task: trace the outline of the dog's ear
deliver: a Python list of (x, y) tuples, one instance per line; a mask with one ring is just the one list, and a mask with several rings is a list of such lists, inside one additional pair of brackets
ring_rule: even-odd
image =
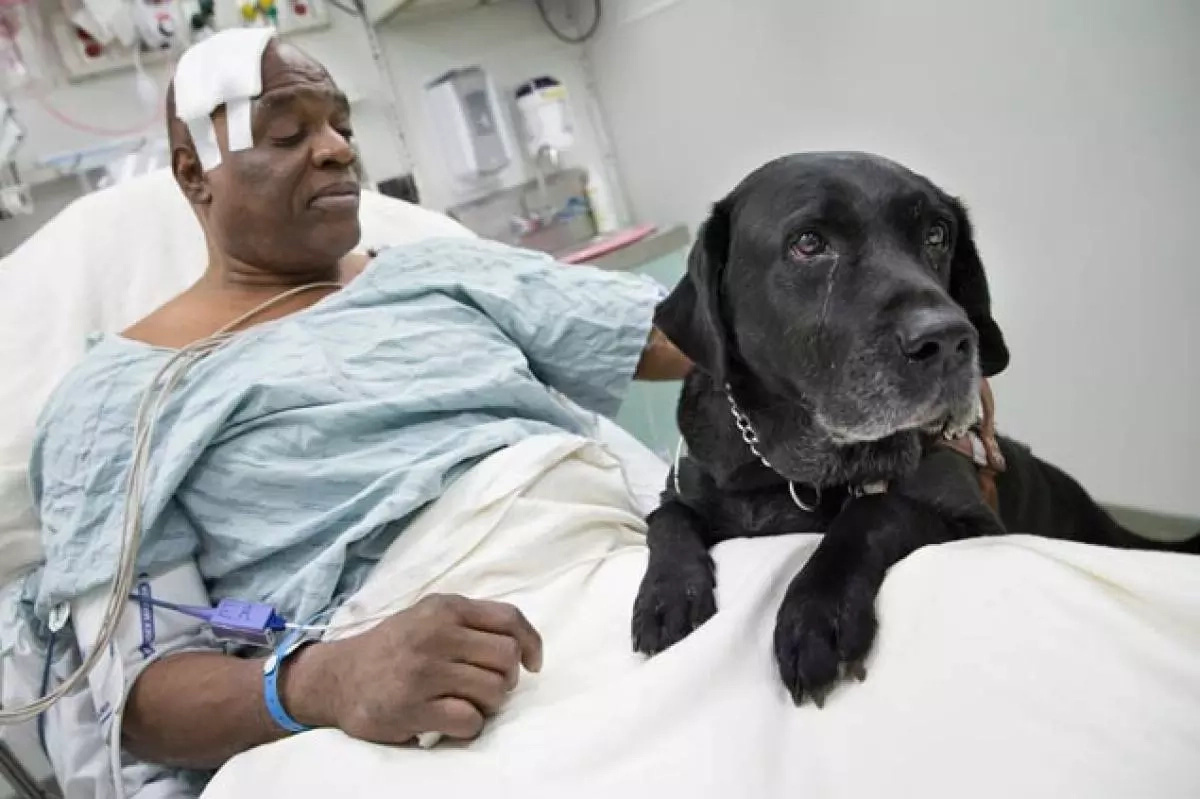
[(720, 311), (720, 280), (728, 257), (730, 240), (730, 224), (727, 200), (714, 205), (710, 216), (701, 227), (688, 259), (688, 270), (679, 283), (656, 310), (654, 323), (682, 352), (719, 384), (724, 384), (728, 358), (726, 333)]
[(975, 245), (970, 221), (965, 208), (959, 201), (952, 201), (957, 218), (958, 234), (951, 266), (949, 289), (951, 297), (965, 310), (979, 337), (979, 355), (981, 371), (984, 377), (994, 376), (1006, 368), (1009, 361), (1009, 353), (999, 326), (992, 317), (990, 295), (984, 268)]

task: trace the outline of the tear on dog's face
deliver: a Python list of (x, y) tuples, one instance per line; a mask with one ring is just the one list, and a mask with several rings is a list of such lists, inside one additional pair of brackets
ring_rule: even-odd
[(862, 153), (813, 153), (784, 157), (756, 170), (714, 208), (690, 254), (688, 274), (659, 308), (655, 324), (719, 384), (749, 375), (771, 396), (803, 405), (834, 443), (872, 442), (901, 431), (958, 432), (976, 420), (978, 379), (1004, 370), (1009, 356), (1000, 330), (992, 318), (987, 284), (964, 207), (924, 178), (886, 159)]

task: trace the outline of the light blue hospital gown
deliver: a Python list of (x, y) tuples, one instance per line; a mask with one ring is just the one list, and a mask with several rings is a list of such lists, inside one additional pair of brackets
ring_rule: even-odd
[[(306, 618), (353, 592), (414, 512), (438, 497), (452, 480), (486, 456), (533, 434), (561, 431), (588, 433), (588, 412), (616, 413), (649, 335), (652, 313), (664, 290), (650, 279), (557, 263), (545, 256), (484, 241), (447, 238), (386, 250), (350, 285), (302, 312), (251, 328), (194, 367), (171, 397), (157, 425), (146, 497), (140, 568), (150, 572), (194, 559), (213, 598), (232, 596), (270, 602), (290, 619)], [(123, 522), (123, 492), (130, 463), (134, 412), (148, 383), (173, 353), (109, 334), (101, 337), (52, 398), (41, 418), (30, 471), (43, 531), (47, 562), (37, 581), (37, 615), (112, 579)]]

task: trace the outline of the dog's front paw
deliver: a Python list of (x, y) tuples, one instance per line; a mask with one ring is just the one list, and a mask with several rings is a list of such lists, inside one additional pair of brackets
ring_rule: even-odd
[(689, 562), (656, 562), (652, 559), (635, 601), (632, 622), (633, 647), (636, 651), (651, 655), (657, 654), (683, 639), (716, 613), (714, 564), (706, 552), (702, 557)]
[(799, 705), (807, 695), (821, 708), (828, 693), (842, 676), (853, 676), (860, 680), (865, 679), (864, 661), (874, 640), (877, 624), (874, 608), (875, 592), (863, 586), (833, 590), (816, 590), (802, 574), (793, 581), (778, 612), (774, 638), (775, 654), (782, 679), (794, 702)]

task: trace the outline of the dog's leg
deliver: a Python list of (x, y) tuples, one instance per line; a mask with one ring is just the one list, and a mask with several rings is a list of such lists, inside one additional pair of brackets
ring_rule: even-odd
[(815, 552), (789, 586), (778, 613), (774, 639), (775, 654), (783, 682), (797, 705), (808, 695), (819, 705), (841, 676), (866, 677), (862, 664), (868, 654), (876, 633), (875, 600), (888, 568), (920, 547), (975, 535), (1003, 532), (984, 510), (975, 515), (952, 517), (926, 503), (894, 492), (853, 499), (834, 521)]
[(648, 518), (649, 563), (635, 602), (632, 620), (633, 649), (648, 654), (657, 654), (681, 640), (710, 618), (716, 612), (715, 591), (715, 569), (705, 541), (705, 522), (689, 507), (676, 499), (668, 499)]

